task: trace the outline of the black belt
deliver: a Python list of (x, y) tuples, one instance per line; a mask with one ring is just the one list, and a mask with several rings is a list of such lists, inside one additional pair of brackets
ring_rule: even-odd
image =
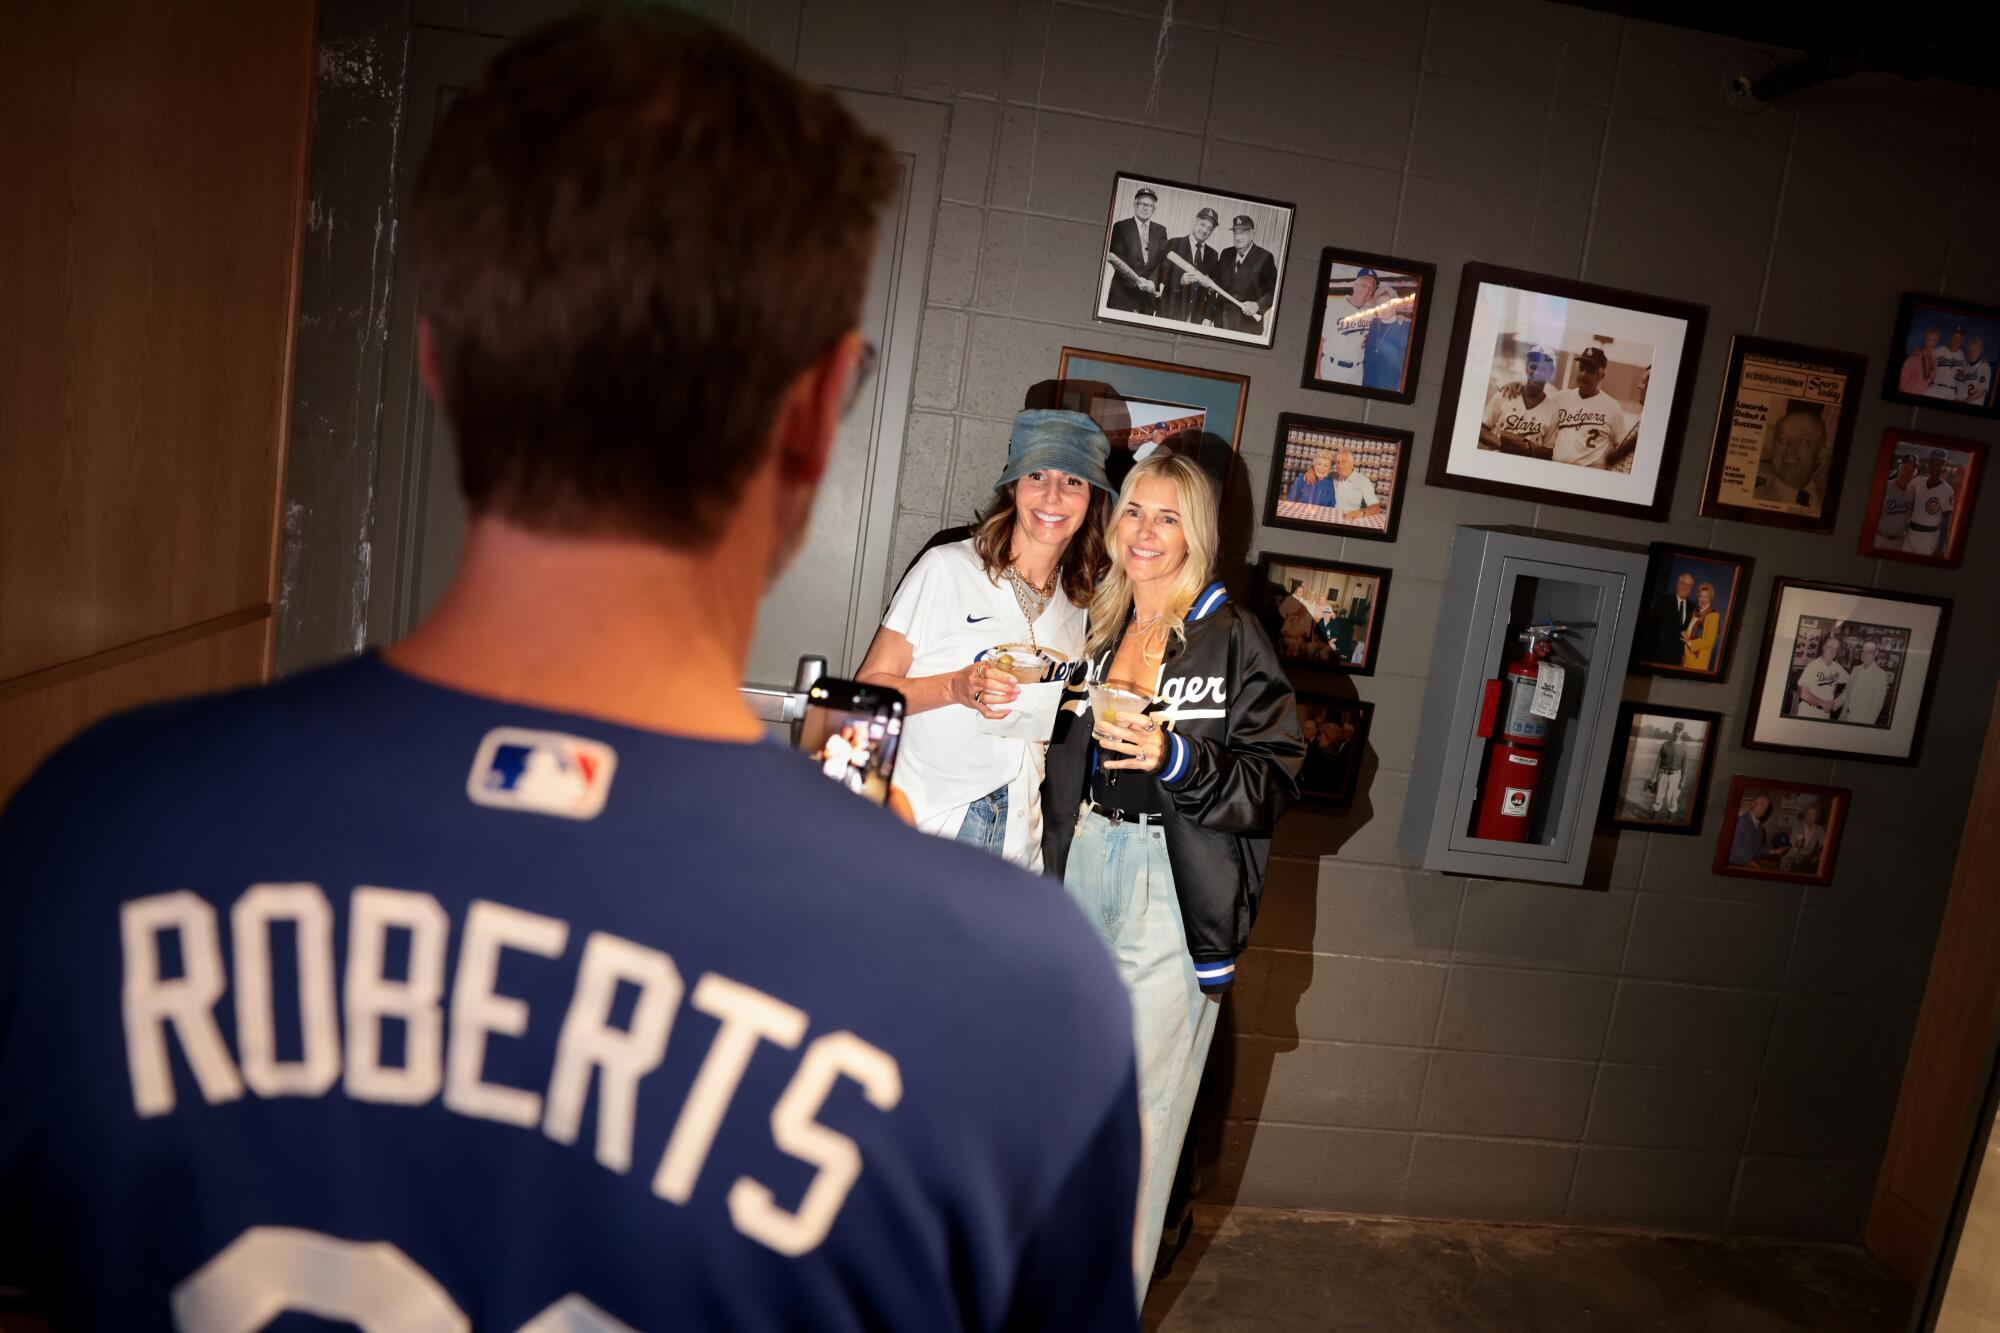
[(1164, 817), (1160, 814), (1140, 813), (1130, 813), (1100, 804), (1092, 799), (1088, 804), (1089, 810), (1114, 823), (1131, 822), (1142, 826), (1160, 824)]
[(1934, 532), (1939, 531), (1942, 525), (1924, 525), (1912, 523), (1908, 526), (1917, 531), (1928, 532)]

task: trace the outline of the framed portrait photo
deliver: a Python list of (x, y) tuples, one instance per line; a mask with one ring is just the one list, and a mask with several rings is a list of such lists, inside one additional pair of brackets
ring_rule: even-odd
[(1299, 776), (1300, 795), (1304, 802), (1342, 808), (1351, 806), (1356, 796), (1374, 707), (1372, 702), (1339, 698), (1325, 693), (1301, 690), (1295, 696), (1306, 749)]
[(1725, 803), (1712, 869), (1715, 874), (1823, 885), (1830, 882), (1852, 795), (1848, 789), (1739, 775), (1732, 778)]
[(1892, 427), (1885, 430), (1860, 539), (1860, 554), (1948, 568), (1958, 568), (1970, 525), (1976, 487), (1983, 470), (1986, 447), (1980, 442)]
[(1722, 721), (1720, 713), (1627, 701), (1621, 704), (1616, 732), (1619, 759), (1606, 785), (1602, 822), (1609, 827), (1683, 835), (1699, 834), (1706, 802), (1706, 795)]
[(1715, 682), (1724, 680), (1752, 564), (1751, 559), (1706, 549), (1652, 542), (1644, 600), (1635, 635), (1630, 670), (1636, 673), (1678, 677)]
[(1837, 517), (1840, 488), (1856, 415), (1856, 392), (1866, 376), (1865, 356), (1738, 335), (1732, 339), (1730, 359), (1705, 475), (1701, 514), (1709, 516), (1829, 532)]
[(1302, 387), (1403, 403), (1413, 402), (1437, 269), (1432, 264), (1328, 247), (1321, 252)]
[(1938, 597), (1779, 578), (1774, 581), (1771, 606), (1745, 726), (1745, 747), (1909, 764), (1915, 762), (1948, 620), (1950, 601)]
[(1413, 437), (1411, 432), (1287, 413), (1280, 415), (1263, 520), (1268, 526), (1393, 542), (1400, 519), (1408, 460)]
[(1473, 262), (1465, 266), (1427, 479), (1429, 484), (1648, 519), (1665, 518), (1707, 312), (1703, 306)]
[(1284, 663), (1360, 675), (1372, 675), (1376, 666), (1391, 570), (1267, 553), (1258, 560), (1255, 583), (1256, 609)]
[(1097, 319), (1269, 348), (1273, 345), (1294, 211), (1292, 204), (1120, 172), (1114, 178), (1095, 308)]
[(1064, 346), (1057, 370), (1060, 408), (1088, 413), (1106, 433), (1112, 447), (1107, 472), (1115, 488), (1134, 462), (1166, 443), (1194, 454), (1217, 487), (1219, 499), (1226, 496), (1234, 454), (1239, 450), (1249, 381), (1247, 376)]
[(1885, 369), (1883, 397), (1890, 401), (1990, 418), (2000, 414), (1995, 395), (1995, 361), (2000, 355), (2000, 309), (1940, 296), (1904, 293)]

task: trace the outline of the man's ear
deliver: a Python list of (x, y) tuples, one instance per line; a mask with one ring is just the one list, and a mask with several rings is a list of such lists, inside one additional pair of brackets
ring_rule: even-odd
[(425, 390), (441, 409), (444, 405), (444, 397), (436, 361), (433, 328), (427, 316), (420, 315), (417, 324), (417, 359), (420, 378)]
[(861, 355), (862, 342), (858, 331), (849, 330), (828, 353), (806, 369), (793, 384), (778, 418), (776, 446), (783, 475), (796, 482), (815, 486), (826, 473), (844, 402)]

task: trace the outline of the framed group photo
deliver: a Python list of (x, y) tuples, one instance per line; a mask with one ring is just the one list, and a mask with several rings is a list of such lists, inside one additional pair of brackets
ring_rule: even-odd
[(1699, 834), (1722, 720), (1719, 713), (1628, 701), (1621, 704), (1615, 735), (1618, 739), (1620, 760), (1606, 787), (1602, 821), (1610, 827), (1684, 835)]
[(1391, 570), (1267, 553), (1259, 559), (1255, 580), (1256, 609), (1284, 663), (1371, 676), (1376, 666)]
[(1266, 495), (1264, 523), (1270, 526), (1373, 540), (1394, 541), (1401, 513), (1412, 432), (1286, 413), (1280, 415)]
[(1631, 670), (1638, 673), (1719, 682), (1724, 680), (1752, 564), (1749, 558), (1657, 541), (1649, 547), (1651, 557), (1642, 609), (1634, 640)]
[(1946, 568), (1958, 568), (1970, 524), (1976, 485), (1984, 468), (1985, 446), (1980, 442), (1892, 427), (1885, 431), (1860, 540), (1860, 554)]
[(1302, 801), (1341, 808), (1351, 806), (1356, 796), (1374, 705), (1366, 701), (1339, 698), (1322, 692), (1302, 690), (1295, 695), (1305, 747), (1299, 779)]
[(1295, 206), (1269, 199), (1210, 190), (1180, 182), (1118, 172), (1114, 179), (1094, 314), (1101, 320), (1269, 348), (1273, 345)]
[(2000, 414), (1995, 395), (1995, 358), (2000, 355), (2000, 309), (1940, 296), (1904, 293), (1886, 367), (1883, 397), (1891, 401), (1991, 418)]
[(1655, 520), (1666, 517), (1707, 312), (1704, 306), (1474, 262), (1465, 265), (1427, 480), (1434, 485)]
[(1112, 449), (1107, 471), (1116, 488), (1134, 461), (1169, 443), (1196, 456), (1223, 498), (1227, 492), (1234, 454), (1239, 451), (1249, 382), (1248, 376), (1064, 346), (1058, 363), (1059, 408), (1087, 413), (1104, 429)]
[(1901, 763), (1915, 763), (1951, 605), (1947, 599), (1909, 593), (1867, 589), (1781, 578), (1776, 580), (1745, 729), (1744, 747)]
[(1328, 247), (1321, 252), (1302, 387), (1402, 403), (1414, 401), (1436, 272), (1433, 264)]
[(1705, 515), (1820, 532), (1831, 530), (1837, 517), (1840, 489), (1857, 409), (1856, 393), (1867, 374), (1865, 356), (1739, 335), (1732, 339), (1729, 365), (1709, 455), (1700, 512)]
[(1832, 879), (1840, 838), (1846, 823), (1851, 794), (1847, 789), (1739, 775), (1731, 779), (1711, 870), (1720, 875), (1824, 885)]

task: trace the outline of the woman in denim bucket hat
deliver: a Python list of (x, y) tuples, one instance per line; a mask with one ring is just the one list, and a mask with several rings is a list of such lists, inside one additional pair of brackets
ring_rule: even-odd
[(1018, 694), (1017, 678), (980, 656), (1001, 643), (1028, 643), (1074, 662), (1084, 646), (1088, 602), (1107, 565), (1103, 535), (1112, 490), (1105, 471), (1110, 445), (1094, 419), (1074, 411), (1032, 410), (1016, 416), (1006, 465), (971, 537), (928, 550), (905, 575), (860, 668), (859, 680), (903, 692), (907, 706), (895, 782), (911, 803), (919, 829), (988, 849), (1034, 871), (1042, 866), (1041, 787), (1047, 742), (994, 735), (980, 726), (980, 718), (1001, 719)]

